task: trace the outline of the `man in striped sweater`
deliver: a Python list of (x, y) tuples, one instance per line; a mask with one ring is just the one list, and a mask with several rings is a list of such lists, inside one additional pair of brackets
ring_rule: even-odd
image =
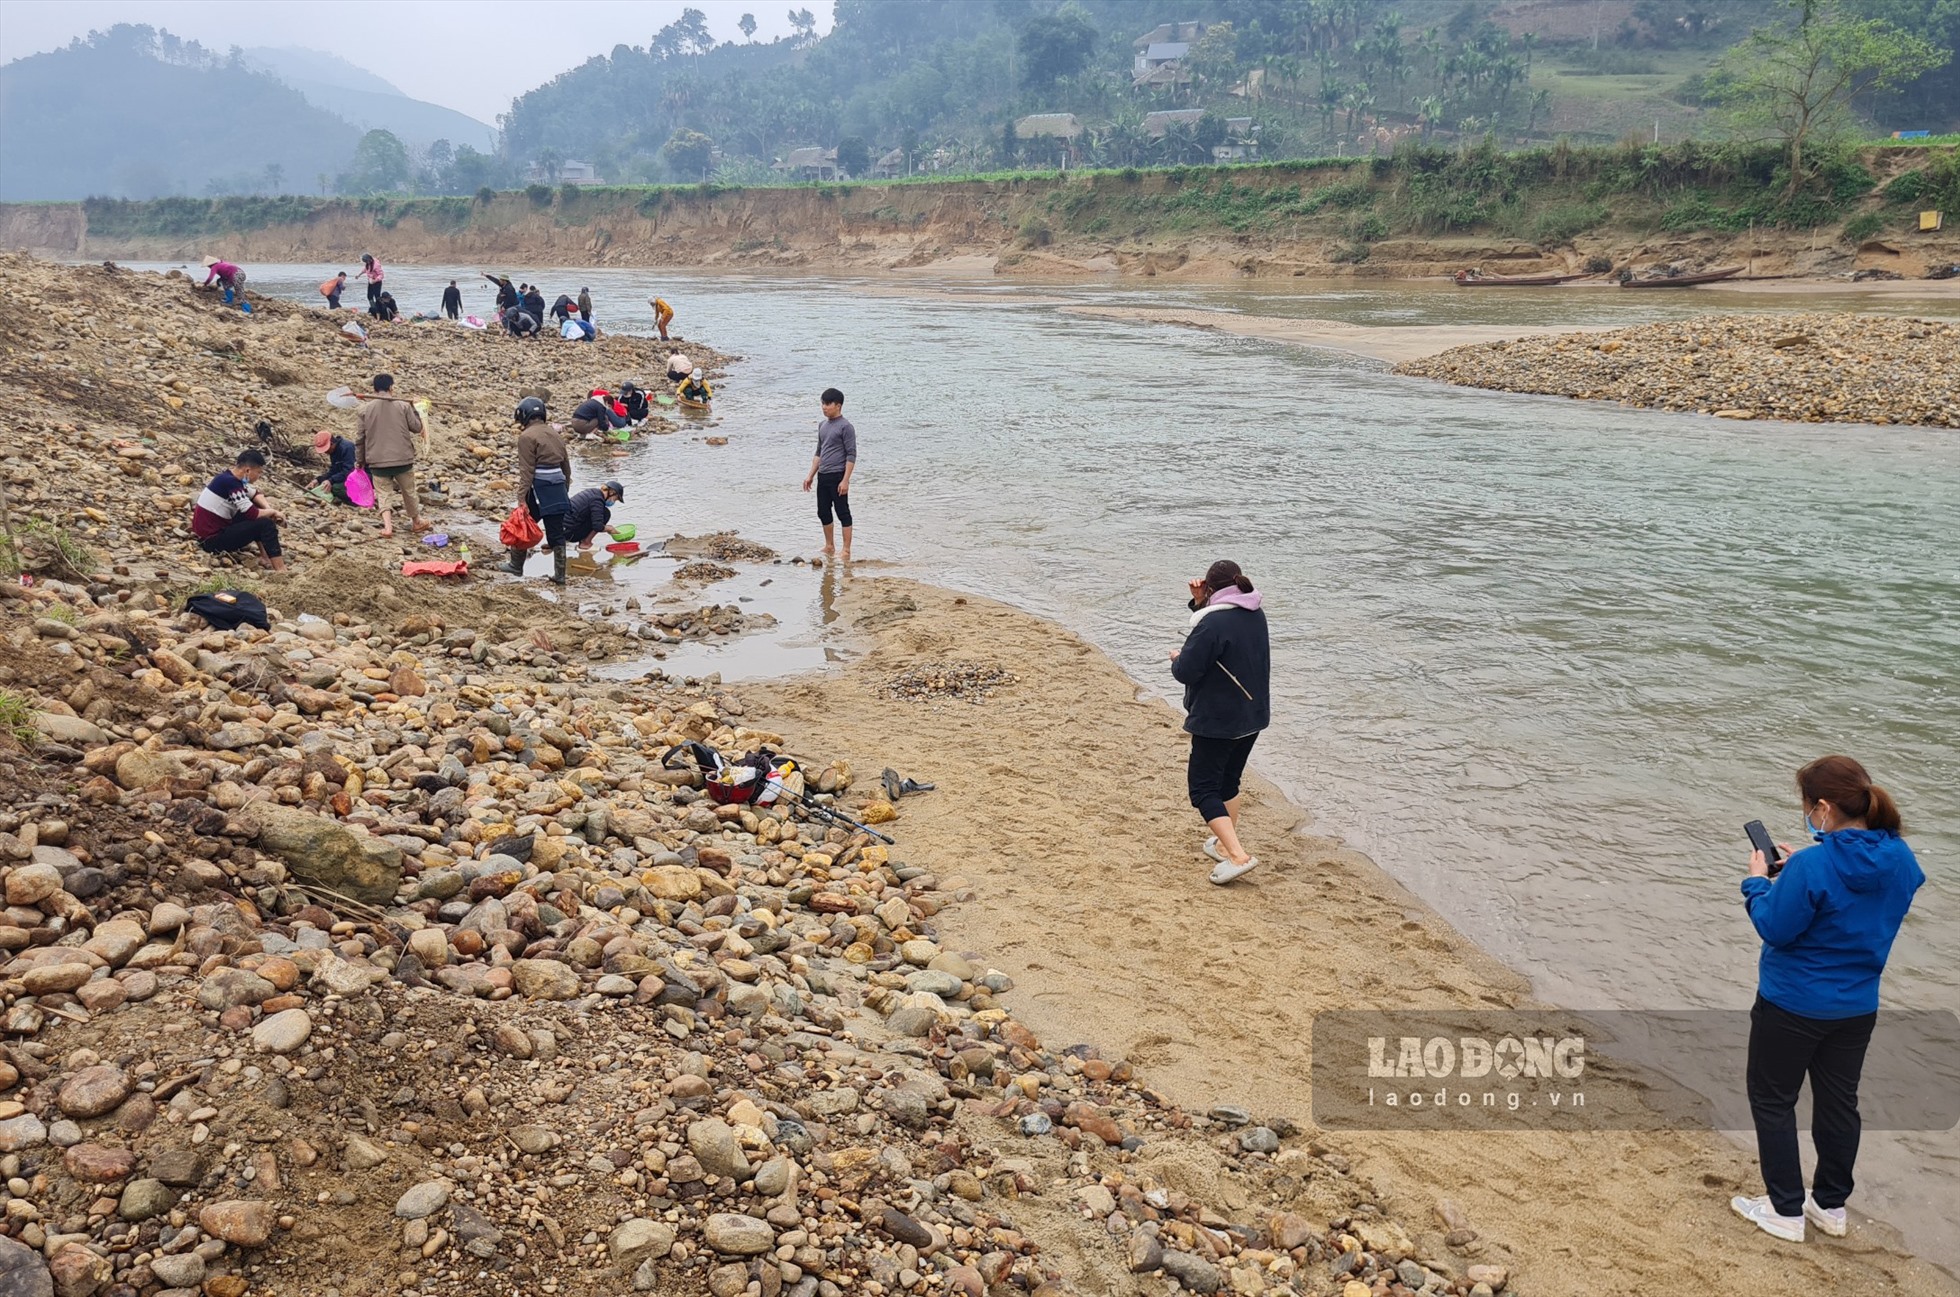
[(256, 544), (262, 552), (265, 567), (280, 572), (285, 569), (277, 528), (284, 515), (270, 508), (256, 484), (266, 465), (265, 455), (254, 448), (240, 453), (233, 467), (218, 474), (196, 499), (190, 526), (202, 549), (211, 553), (237, 552)]

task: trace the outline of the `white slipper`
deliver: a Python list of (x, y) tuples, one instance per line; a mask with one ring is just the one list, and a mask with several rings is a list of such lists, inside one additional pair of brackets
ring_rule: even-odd
[(1202, 850), (1213, 859), (1222, 863), (1227, 860), (1223, 853), (1217, 835), (1211, 835), (1205, 840)]
[(1210, 872), (1209, 879), (1213, 884), (1222, 885), (1229, 883), (1243, 876), (1258, 866), (1259, 862), (1256, 858), (1250, 858), (1243, 864), (1235, 864), (1228, 861), (1222, 861)]

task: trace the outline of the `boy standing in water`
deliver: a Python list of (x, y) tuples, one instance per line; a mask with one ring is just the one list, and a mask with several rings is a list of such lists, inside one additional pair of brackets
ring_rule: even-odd
[(817, 509), (825, 540), (824, 554), (834, 553), (833, 513), (842, 526), (842, 560), (848, 562), (851, 557), (853, 521), (848, 494), (857, 454), (855, 428), (842, 415), (844, 397), (840, 390), (833, 387), (822, 392), (821, 406), (824, 417), (817, 430), (817, 447), (802, 489), (809, 491), (815, 482), (817, 493)]

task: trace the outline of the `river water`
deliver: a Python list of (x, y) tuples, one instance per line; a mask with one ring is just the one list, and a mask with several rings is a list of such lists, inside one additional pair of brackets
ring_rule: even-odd
[[(1163, 658), (1185, 630), (1184, 584), (1217, 556), (1238, 559), (1266, 593), (1274, 640), (1275, 719), (1254, 760), (1328, 831), (1364, 851), (1556, 1002), (1579, 1007), (1746, 1007), (1758, 948), (1737, 899), (1747, 851), (1740, 824), (1761, 816), (1779, 840), (1805, 842), (1791, 773), (1815, 754), (1849, 751), (1897, 796), (1929, 879), (1892, 955), (1887, 1003), (1944, 1010), (1960, 999), (1960, 435), (1943, 430), (1724, 421), (1550, 398), (1479, 392), (1393, 376), (1381, 362), (1205, 331), (1069, 314), (1056, 303), (1182, 306), (1404, 326), (1613, 324), (1706, 311), (1819, 309), (1806, 297), (1306, 285), (1209, 286), (921, 284), (909, 295), (884, 284), (597, 269), (554, 271), (551, 295), (591, 285), (601, 326), (645, 332), (652, 290), (677, 304), (677, 329), (745, 357), (721, 386), (713, 419), (729, 448), (680, 437), (652, 440), (622, 463), (634, 521), (653, 536), (729, 527), (790, 553), (815, 550), (810, 498), (799, 493), (822, 387), (841, 386), (860, 438), (858, 557), (894, 560), (896, 571), (999, 598), (1066, 624), (1111, 654), (1150, 690), (1171, 692)], [(1960, 1144), (1949, 1134), (1896, 1136), (1873, 1210), (1905, 1221), (1915, 1246), (1952, 1264), (1960, 1255), (1951, 1226), (1912, 1204), (1960, 1191)], [(431, 309), (448, 277), (462, 276), (469, 309), (488, 314), (489, 287), (469, 269), (394, 269), (389, 278), (405, 307)], [(256, 288), (306, 297), (325, 268), (252, 268)], [(1960, 294), (1917, 301), (1834, 299), (1831, 306), (1960, 316)], [(818, 581), (802, 569), (783, 569), (773, 597), (813, 608)], [(794, 637), (773, 668), (823, 657)]]

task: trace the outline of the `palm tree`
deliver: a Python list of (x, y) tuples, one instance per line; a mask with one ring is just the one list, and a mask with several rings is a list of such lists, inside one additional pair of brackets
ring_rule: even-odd
[(1537, 117), (1541, 112), (1545, 114), (1549, 123), (1549, 109), (1550, 89), (1541, 89), (1529, 94), (1528, 101), (1529, 112), (1526, 134), (1531, 134)]
[(1431, 95), (1420, 100), (1417, 106), (1417, 116), (1421, 137), (1426, 140), (1431, 129), (1440, 123), (1445, 113), (1445, 101), (1439, 97)]

